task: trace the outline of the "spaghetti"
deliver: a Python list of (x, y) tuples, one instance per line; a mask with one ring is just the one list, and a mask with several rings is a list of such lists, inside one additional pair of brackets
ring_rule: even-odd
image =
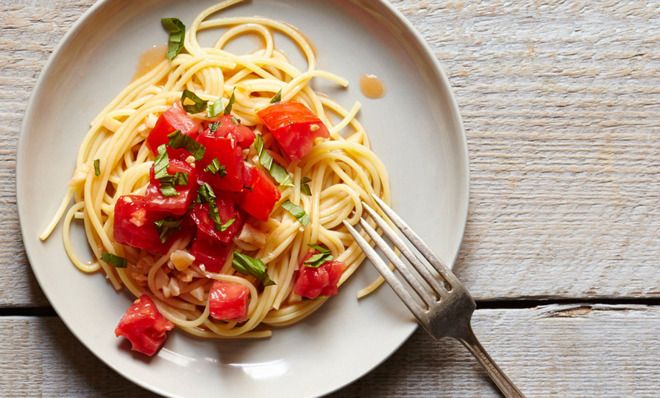
[[(152, 297), (163, 316), (185, 332), (204, 338), (258, 338), (271, 336), (271, 328), (296, 323), (318, 309), (329, 297), (306, 299), (294, 293), (295, 277), (305, 258), (310, 243), (327, 249), (335, 259), (346, 266), (337, 285), (344, 283), (358, 268), (365, 256), (342, 225), (343, 219), (356, 224), (362, 213), (361, 201), (371, 202), (371, 193), (390, 201), (387, 170), (369, 147), (369, 140), (363, 127), (356, 118), (361, 106), (357, 101), (349, 110), (309, 87), (312, 79), (321, 77), (342, 87), (349, 85), (345, 79), (317, 68), (316, 52), (304, 35), (288, 24), (260, 17), (209, 18), (241, 0), (231, 0), (203, 10), (184, 33), (183, 50), (171, 60), (164, 59), (130, 84), (97, 115), (80, 147), (69, 189), (53, 220), (40, 237), (46, 240), (62, 217), (65, 250), (74, 265), (85, 273), (103, 272), (115, 289), (127, 288), (136, 298), (146, 293)], [(240, 234), (233, 239), (232, 252), (246, 254), (261, 261), (274, 284), (268, 285), (237, 271), (230, 254), (216, 273), (196, 264), (184, 266), (192, 238), (188, 236), (175, 240), (164, 254), (157, 254), (118, 243), (113, 231), (117, 201), (128, 195), (146, 195), (155, 158), (146, 141), (159, 117), (181, 98), (184, 90), (194, 93), (207, 105), (219, 105), (260, 137), (274, 163), (284, 165), (290, 183), (278, 185), (280, 198), (265, 222), (246, 222)], [(317, 139), (308, 154), (300, 159), (289, 159), (278, 149), (258, 113), (271, 105), (276, 95), (281, 103), (297, 102), (304, 105), (328, 128), (328, 140)], [(250, 296), (246, 319), (219, 321), (209, 316), (209, 291), (215, 280), (245, 286)], [(96, 260), (87, 264), (74, 252), (70, 234), (73, 220), (82, 220), (88, 242)], [(307, 70), (297, 69), (276, 46), (274, 31), (298, 46), (306, 61)], [(256, 35), (264, 45), (246, 56), (233, 54), (224, 48), (241, 35)], [(201, 47), (197, 33), (207, 30), (223, 31), (213, 47)], [(255, 159), (258, 167), (264, 168), (254, 146), (244, 150), (248, 159)], [(378, 280), (358, 293), (362, 296), (374, 290), (383, 280)], [(208, 124), (214, 119), (198, 112), (193, 116)], [(113, 263), (112, 258), (125, 259), (125, 268)], [(176, 267), (176, 256), (183, 256), (184, 267)], [(299, 214), (285, 208), (284, 203), (290, 204)], [(304, 226), (300, 214), (304, 214), (309, 222)]]

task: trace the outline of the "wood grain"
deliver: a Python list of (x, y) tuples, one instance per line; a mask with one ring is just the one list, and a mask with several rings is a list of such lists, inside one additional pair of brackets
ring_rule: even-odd
[[(448, 74), (457, 96), (468, 136), (471, 168), (471, 193), (470, 214), (457, 272), (477, 298), (489, 300), (528, 298), (578, 297), (657, 297), (660, 292), (660, 80), (659, 21), (657, 3), (605, 1), (601, 2), (456, 2), (399, 0), (394, 2), (429, 43)], [(3, 232), (0, 251), (0, 306), (38, 306), (46, 303), (32, 277), (22, 247), (15, 204), (16, 144), (23, 112), (38, 75), (53, 47), (92, 1), (1, 1), (0, 27), (0, 179), (0, 226)]]
[[(660, 347), (655, 340), (660, 324), (660, 309), (656, 307), (634, 306), (553, 306), (539, 308), (478, 310), (474, 317), (474, 330), (492, 354), (529, 397), (656, 397), (658, 391)], [(79, 397), (96, 396), (119, 397), (139, 397), (150, 396), (147, 392), (123, 379), (97, 359), (74, 338), (57, 318), (1, 317), (0, 325), (0, 390), (11, 396), (56, 396)], [(461, 345), (452, 340), (435, 341), (419, 330), (405, 345), (384, 364), (356, 383), (336, 393), (335, 397), (375, 396), (380, 397), (420, 396), (457, 397), (498, 397), (476, 363)], [(630, 330), (636, 332), (635, 338), (631, 338)]]

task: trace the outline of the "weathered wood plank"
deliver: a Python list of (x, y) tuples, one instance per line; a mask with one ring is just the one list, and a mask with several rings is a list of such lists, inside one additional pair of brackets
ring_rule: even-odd
[[(471, 166), (471, 210), (457, 272), (478, 299), (500, 299), (528, 297), (657, 297), (660, 291), (660, 238), (660, 53), (657, 46), (660, 23), (655, 2), (540, 2), (532, 0), (512, 2), (459, 2), (395, 0), (394, 5), (403, 12), (428, 41), (447, 72), (457, 94), (468, 135)], [(15, 146), (25, 105), (36, 79), (55, 43), (93, 0), (63, 1), (0, 1), (0, 166), (0, 227), (4, 233), (0, 246), (0, 307), (46, 304), (28, 269), (18, 232), (14, 186)]]
[[(658, 391), (660, 347), (657, 343), (657, 331), (660, 327), (660, 308), (640, 306), (549, 306), (531, 309), (477, 310), (474, 319), (474, 329), (490, 352), (529, 397), (656, 397)], [(124, 380), (94, 357), (74, 338), (57, 318), (2, 317), (0, 324), (0, 390), (12, 396), (98, 396), (145, 397), (145, 391)], [(392, 358), (361, 380), (337, 393), (336, 397), (375, 396), (397, 397), (402, 396), (483, 397), (497, 395), (476, 363), (461, 345), (451, 340), (434, 342), (419, 330)]]

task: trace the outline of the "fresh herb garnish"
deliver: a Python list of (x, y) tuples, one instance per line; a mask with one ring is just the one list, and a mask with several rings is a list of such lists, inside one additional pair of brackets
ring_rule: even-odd
[(182, 172), (175, 172), (175, 174), (173, 177), (173, 181), (174, 185), (179, 186), (184, 186), (188, 185), (189, 180), (189, 176), (188, 173)]
[(154, 175), (156, 179), (161, 179), (169, 176), (167, 169), (169, 166), (169, 158), (167, 152), (166, 145), (162, 144), (157, 148), (158, 154), (154, 162)]
[(235, 218), (232, 218), (220, 226), (220, 232), (223, 232), (227, 230), (230, 226), (234, 224), (235, 220)]
[(183, 172), (177, 172), (172, 176), (167, 170), (169, 166), (169, 158), (167, 152), (166, 145), (163, 144), (158, 147), (158, 156), (154, 162), (154, 177), (160, 182), (160, 191), (162, 195), (168, 197), (177, 196), (178, 192), (176, 191), (175, 186), (183, 186), (188, 185), (188, 174)]
[(220, 121), (215, 121), (209, 125), (209, 131), (215, 133), (220, 125)]
[(233, 256), (232, 264), (233, 268), (242, 273), (254, 276), (263, 283), (263, 286), (275, 285), (275, 282), (271, 280), (267, 273), (265, 264), (260, 260), (241, 253), (235, 252)]
[(224, 115), (229, 115), (231, 112), (233, 105), (235, 101), (235, 88), (232, 92), (232, 94), (223, 112)]
[(311, 182), (311, 179), (307, 177), (303, 177), (301, 181), (301, 188), (300, 186), (301, 193), (305, 194), (306, 195), (311, 196), (311, 191), (310, 187), (308, 183)]
[(95, 176), (100, 176), (100, 159), (95, 159), (93, 162), (94, 169), (95, 173)]
[(227, 221), (223, 224), (220, 217), (218, 208), (216, 200), (217, 198), (212, 187), (208, 183), (204, 183), (199, 186), (198, 192), (198, 197), (201, 203), (206, 203), (209, 207), (209, 216), (214, 223), (216, 230), (223, 232), (226, 230), (234, 223), (235, 219), (233, 218)]
[(313, 249), (317, 251), (317, 253), (313, 255), (303, 262), (305, 265), (312, 268), (317, 268), (325, 263), (334, 259), (329, 249), (323, 246), (316, 244), (309, 244), (308, 246)]
[(213, 158), (213, 159), (209, 164), (204, 170), (205, 171), (215, 175), (216, 173), (220, 176), (226, 176), (227, 174), (226, 168), (225, 166), (220, 164), (219, 160), (217, 158)]
[(207, 111), (207, 116), (211, 118), (215, 117), (216, 116), (222, 111), (223, 111), (222, 103), (222, 99), (218, 97), (218, 99), (209, 105)]
[(280, 89), (272, 98), (270, 101), (271, 104), (277, 103), (281, 101), (282, 90)]
[(182, 220), (180, 219), (176, 219), (169, 217), (160, 220), (154, 221), (155, 226), (159, 232), (159, 236), (161, 243), (165, 243), (168, 238), (170, 233), (176, 231), (180, 227)]
[(108, 252), (103, 252), (101, 255), (101, 260), (117, 268), (126, 268), (127, 266), (127, 260), (124, 258), (113, 254)]
[(260, 163), (280, 185), (289, 186), (293, 186), (291, 175), (289, 173), (284, 167), (275, 162), (269, 153), (264, 148), (263, 138), (257, 133), (254, 144)]
[(179, 19), (175, 18), (162, 18), (161, 23), (164, 29), (169, 33), (168, 44), (167, 58), (170, 60), (174, 59), (181, 51), (184, 46), (185, 30), (185, 26)]
[(310, 220), (306, 212), (300, 207), (291, 202), (288, 200), (282, 203), (281, 207), (288, 211), (291, 214), (299, 221), (301, 225), (305, 226), (309, 224)]
[(196, 141), (191, 137), (183, 133), (179, 130), (176, 130), (168, 135), (169, 140), (167, 145), (174, 149), (183, 148), (193, 155), (196, 160), (200, 160), (203, 158), (206, 148), (201, 144)]
[(184, 89), (181, 96), (181, 103), (184, 109), (187, 113), (193, 114), (201, 112), (206, 110), (208, 103), (204, 100), (191, 91)]

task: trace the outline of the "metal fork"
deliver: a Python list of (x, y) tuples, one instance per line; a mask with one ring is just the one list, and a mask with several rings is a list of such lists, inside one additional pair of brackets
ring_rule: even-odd
[(392, 222), (417, 250), (423, 259), (413, 251), (386, 221), (372, 208), (363, 202), (363, 206), (384, 234), (403, 255), (410, 265), (409, 267), (364, 218), (359, 219), (363, 229), (373, 240), (376, 245), (393, 265), (410, 287), (406, 287), (364, 237), (348, 221), (343, 222), (358, 244), (380, 273), (429, 334), (436, 339), (444, 337), (452, 337), (460, 341), (473, 355), (483, 367), (491, 379), (505, 397), (525, 397), (522, 393), (498, 366), (485, 350), (473, 333), (470, 322), (476, 304), (472, 297), (455, 275), (436, 257), (419, 237), (394, 211), (379, 198), (373, 195), (375, 201)]

